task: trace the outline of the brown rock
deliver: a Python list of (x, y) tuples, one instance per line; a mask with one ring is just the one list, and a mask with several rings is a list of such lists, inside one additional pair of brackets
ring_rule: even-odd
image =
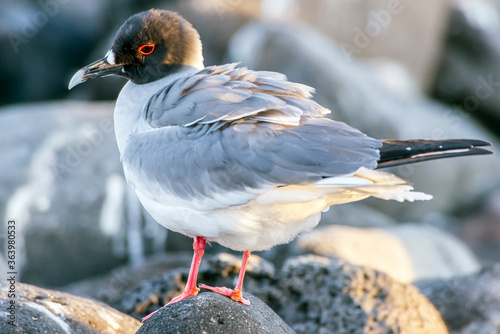
[(0, 295), (0, 308), (4, 310), (15, 302), (15, 326), (8, 324), (5, 317), (0, 324), (0, 333), (21, 333), (25, 334), (38, 333), (64, 333), (87, 334), (132, 334), (141, 326), (139, 321), (108, 306), (96, 301), (72, 295), (62, 292), (45, 289), (22, 283), (15, 283), (15, 290), (16, 297), (12, 299), (8, 297), (9, 286), (3, 286)]

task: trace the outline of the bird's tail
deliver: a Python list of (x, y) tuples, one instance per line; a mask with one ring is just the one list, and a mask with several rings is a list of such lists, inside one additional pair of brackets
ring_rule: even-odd
[(383, 146), (380, 150), (380, 157), (377, 168), (382, 168), (395, 166), (430, 160), (437, 159), (473, 155), (479, 155), (492, 154), (493, 152), (479, 147), (490, 146), (489, 142), (480, 140), (460, 139), (452, 139), (450, 140), (382, 140)]

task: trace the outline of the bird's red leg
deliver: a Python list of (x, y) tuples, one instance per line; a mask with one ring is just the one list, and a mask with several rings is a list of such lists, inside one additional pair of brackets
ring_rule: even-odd
[(208, 286), (204, 284), (200, 284), (200, 288), (204, 288), (223, 295), (231, 297), (233, 300), (238, 301), (245, 305), (250, 305), (250, 301), (244, 298), (242, 294), (242, 286), (245, 274), (246, 268), (247, 263), (251, 252), (246, 250), (243, 255), (243, 258), (240, 271), (238, 281), (234, 290), (224, 287), (214, 287)]
[[(197, 278), (200, 264), (203, 256), (206, 244), (206, 239), (203, 237), (196, 237), (193, 246), (194, 253), (193, 258), (190, 269), (187, 282), (184, 291), (180, 295), (174, 298), (168, 303), (165, 306), (175, 303), (193, 296), (197, 295), (200, 289), (196, 285)], [(159, 310), (154, 311), (140, 321), (144, 322), (150, 318)]]

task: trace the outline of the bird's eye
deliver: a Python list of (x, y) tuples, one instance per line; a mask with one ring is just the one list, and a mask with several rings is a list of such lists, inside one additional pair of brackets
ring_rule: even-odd
[(154, 51), (155, 47), (155, 45), (153, 44), (145, 44), (141, 46), (140, 46), (138, 50), (141, 54), (145, 55), (149, 55)]

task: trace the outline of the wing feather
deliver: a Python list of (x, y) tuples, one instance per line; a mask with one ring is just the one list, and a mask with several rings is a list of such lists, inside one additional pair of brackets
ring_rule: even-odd
[[(240, 120), (259, 122), (266, 122), (290, 125), (298, 125), (298, 121), (302, 116), (315, 117), (326, 115), (329, 111), (310, 99), (314, 91), (311, 87), (287, 81), (286, 76), (273, 72), (258, 72), (249, 70), (244, 67), (237, 68), (235, 63), (227, 65), (208, 67), (194, 75), (177, 79), (169, 85), (154, 95), (148, 102), (145, 108), (144, 117), (147, 123), (154, 128), (174, 125), (187, 126), (193, 126), (197, 124), (208, 124), (221, 121), (232, 122)], [(252, 119), (245, 119), (251, 116), (256, 116)]]

